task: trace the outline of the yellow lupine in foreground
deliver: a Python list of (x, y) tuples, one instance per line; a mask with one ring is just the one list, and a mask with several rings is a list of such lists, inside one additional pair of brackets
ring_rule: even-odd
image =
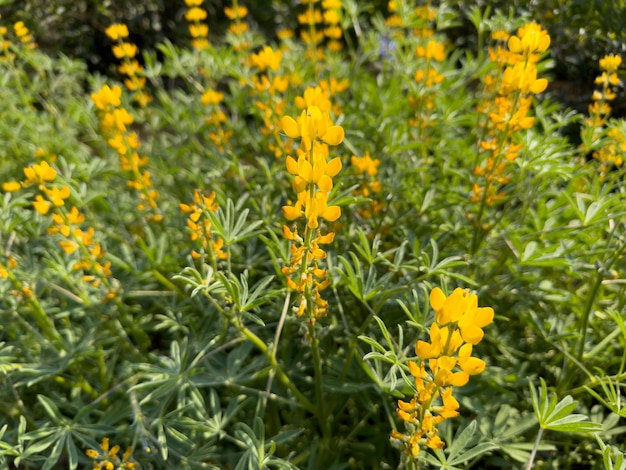
[[(344, 131), (342, 127), (333, 125), (329, 116), (330, 101), (318, 90), (317, 94), (321, 99), (314, 104), (310, 104), (297, 119), (285, 115), (280, 121), (280, 127), (287, 136), (293, 139), (301, 139), (296, 159), (288, 155), (286, 162), (288, 172), (294, 176), (292, 186), (297, 195), (296, 201), (283, 207), (283, 214), (290, 221), (294, 222), (293, 227), (283, 226), (283, 236), (291, 241), (290, 264), (281, 269), (286, 278), (288, 286), (299, 293), (298, 305), (294, 309), (298, 317), (305, 314), (311, 323), (327, 314), (327, 303), (320, 295), (320, 291), (327, 287), (329, 283), (326, 270), (319, 267), (319, 262), (326, 258), (326, 252), (319, 246), (332, 243), (335, 234), (331, 231), (323, 235), (320, 229), (320, 219), (329, 222), (334, 222), (340, 217), (341, 211), (338, 206), (328, 205), (328, 196), (333, 186), (332, 178), (340, 172), (342, 164), (338, 157), (328, 160), (329, 154), (328, 146), (338, 145), (343, 141)], [(297, 223), (301, 218), (306, 220), (302, 237), (298, 232)]]
[(402, 441), (406, 453), (415, 459), (422, 448), (439, 449), (445, 446), (438, 434), (437, 426), (444, 420), (458, 416), (459, 403), (453, 395), (454, 387), (460, 387), (468, 383), (470, 376), (477, 375), (485, 369), (485, 363), (482, 359), (472, 356), (473, 347), (483, 339), (483, 329), (493, 321), (494, 311), (489, 307), (478, 307), (478, 297), (465, 289), (457, 288), (447, 297), (440, 288), (434, 288), (430, 294), (430, 304), (435, 312), (435, 319), (430, 329), (430, 342), (418, 340), (415, 349), (419, 361), (409, 361), (408, 365), (409, 371), (414, 379), (415, 393), (410, 401), (398, 400), (397, 414), (406, 425), (406, 433), (392, 431), (391, 437)]

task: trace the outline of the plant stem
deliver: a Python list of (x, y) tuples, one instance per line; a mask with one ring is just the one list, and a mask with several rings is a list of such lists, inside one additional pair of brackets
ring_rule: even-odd
[[(288, 311), (288, 309), (290, 302), (291, 292), (288, 290), (285, 300), (283, 308), (276, 331), (273, 344), (271, 350), (272, 357), (276, 360), (276, 354), (280, 337)], [(270, 372), (266, 388), (263, 406), (265, 407), (267, 403), (270, 394), (272, 383), (275, 375), (275, 371), (273, 368)]]
[(285, 373), (282, 368), (278, 363), (273, 353), (263, 341), (259, 337), (246, 327), (239, 323), (234, 319), (230, 319), (230, 322), (250, 341), (263, 353), (280, 382), (288, 388), (298, 400), (303, 407), (315, 415), (316, 411), (316, 407), (297, 389), (293, 383)]
[(533, 465), (534, 460), (542, 436), (543, 430), (544, 429), (540, 427), (533, 447), (529, 461), (526, 467), (526, 470), (531, 470)]
[(315, 334), (315, 328), (313, 323), (309, 321), (308, 328), (311, 342), (311, 346), (314, 365), (314, 374), (316, 391), (317, 413), (323, 436), (328, 437), (330, 436), (330, 431), (326, 414), (325, 404), (323, 395), (322, 380), (322, 367), (318, 344), (319, 341)]
[(576, 354), (576, 357), (580, 362), (584, 353), (584, 349), (585, 345), (590, 314), (592, 309), (604, 276), (603, 276), (601, 268), (596, 274), (595, 280), (592, 286), (585, 305), (582, 318), (582, 322), (580, 327), (581, 335), (578, 345), (578, 350)]

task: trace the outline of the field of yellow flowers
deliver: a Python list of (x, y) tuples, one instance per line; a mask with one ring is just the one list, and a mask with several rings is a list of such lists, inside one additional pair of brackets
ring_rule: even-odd
[[(112, 23), (104, 30), (117, 66), (108, 77), (89, 72), (82, 61), (42, 52), (26, 23), (0, 21), (0, 467), (12, 469), (551, 469), (626, 469), (626, 408), (621, 395), (626, 388), (626, 123), (610, 109), (622, 92), (622, 58), (610, 52), (599, 61), (587, 112), (574, 111), (552, 100), (550, 50), (555, 41), (540, 23), (473, 8), (464, 13), (474, 28), (476, 49), (456, 47), (445, 32), (459, 21), (460, 12), (441, 4), (391, 0), (386, 11), (366, 13), (354, 0), (301, 0), (296, 23), (265, 38), (237, 0), (223, 11), (230, 23), (225, 36), (210, 33), (204, 0), (180, 0), (189, 34), (164, 41), (154, 50), (140, 50), (127, 23)], [(574, 139), (563, 130), (579, 129)]]

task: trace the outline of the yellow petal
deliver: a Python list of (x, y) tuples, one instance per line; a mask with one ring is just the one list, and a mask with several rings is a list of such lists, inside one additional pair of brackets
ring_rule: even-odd
[(482, 329), (474, 325), (471, 325), (465, 328), (461, 328), (461, 335), (464, 341), (471, 344), (476, 345), (483, 339), (484, 333)]
[(321, 217), (330, 222), (333, 222), (337, 220), (341, 215), (341, 210), (339, 206), (328, 206), (327, 208), (321, 216)]
[(484, 370), (486, 365), (484, 361), (475, 357), (471, 357), (459, 364), (462, 370), (470, 375), (476, 375), (480, 373)]
[(519, 37), (515, 36), (511, 36), (508, 41), (508, 47), (511, 52), (516, 53), (522, 52), (522, 43)]
[(458, 372), (451, 374), (448, 377), (448, 381), (446, 382), (450, 385), (458, 387), (463, 386), (468, 383), (469, 379), (469, 374), (466, 372)]
[(326, 175), (322, 175), (317, 182), (317, 185), (320, 190), (327, 193), (331, 191), (333, 186), (333, 182), (331, 178), (330, 177)]
[(297, 232), (295, 233), (290, 230), (286, 225), (283, 225), (282, 227), (283, 237), (287, 239), (288, 240), (295, 241)]
[(287, 171), (291, 174), (295, 175), (298, 174), (298, 168), (297, 161), (291, 156), (287, 156), (286, 161), (286, 165)]
[(285, 134), (289, 137), (295, 139), (301, 136), (300, 130), (295, 120), (289, 116), (283, 116), (280, 120), (280, 127)]
[(475, 325), (482, 328), (490, 324), (493, 320), (494, 316), (494, 310), (490, 307), (483, 307), (477, 309), (475, 320)]
[(408, 364), (409, 370), (412, 376), (418, 378), (422, 378), (422, 372), (419, 366), (413, 361), (409, 361)]
[(293, 189), (296, 193), (300, 193), (304, 191), (306, 188), (308, 183), (305, 179), (298, 175), (294, 178), (293, 185), (292, 184)]
[(531, 85), (530, 90), (532, 93), (537, 94), (543, 92), (547, 87), (548, 83), (547, 79), (541, 78), (543, 79), (538, 79)]
[(427, 359), (434, 358), (436, 354), (435, 349), (431, 344), (420, 340), (418, 340), (415, 349), (417, 356), (423, 359)]
[(282, 209), (283, 215), (289, 220), (294, 220), (298, 218), (302, 215), (302, 211), (292, 206), (283, 206)]
[(330, 232), (325, 235), (318, 235), (317, 242), (319, 244), (329, 244), (333, 242), (335, 236), (335, 232)]
[(341, 171), (342, 167), (342, 163), (340, 158), (336, 157), (327, 163), (325, 172), (328, 176), (333, 177), (335, 176)]
[(440, 309), (443, 305), (446, 299), (446, 297), (442, 290), (438, 287), (435, 287), (430, 294), (430, 304), (432, 308), (436, 311)]
[(329, 145), (339, 145), (344, 139), (344, 129), (340, 126), (330, 126), (326, 131), (322, 137), (321, 136), (322, 141)]

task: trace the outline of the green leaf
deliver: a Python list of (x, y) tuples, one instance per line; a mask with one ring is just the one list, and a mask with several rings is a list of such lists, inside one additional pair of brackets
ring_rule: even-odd
[(569, 395), (557, 402), (557, 398), (555, 394), (548, 396), (547, 389), (545, 382), (541, 377), (541, 384), (538, 394), (531, 382), (530, 388), (533, 407), (540, 425), (544, 429), (560, 432), (575, 433), (583, 433), (598, 432), (602, 429), (602, 425), (587, 420), (587, 416), (580, 414), (571, 414), (577, 406), (577, 402)]

